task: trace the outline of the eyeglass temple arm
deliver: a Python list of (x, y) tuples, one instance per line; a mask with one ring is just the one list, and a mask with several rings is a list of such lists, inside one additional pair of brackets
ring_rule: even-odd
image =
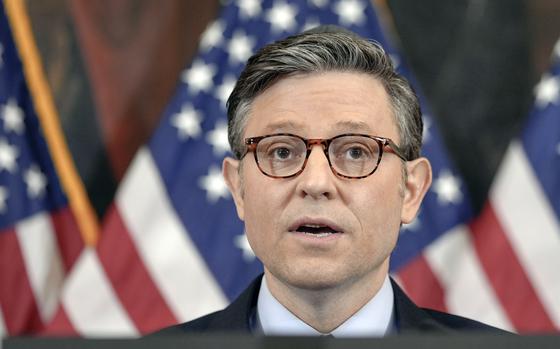
[(386, 139), (386, 145), (384, 146), (388, 146), (391, 152), (392, 152), (395, 154), (404, 161), (408, 161), (400, 147), (393, 142), (392, 140), (388, 139)]

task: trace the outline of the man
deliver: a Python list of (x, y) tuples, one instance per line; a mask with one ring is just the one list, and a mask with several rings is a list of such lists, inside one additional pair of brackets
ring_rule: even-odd
[(429, 161), (420, 154), (423, 127), (418, 99), (406, 80), (396, 73), (389, 58), (380, 46), (341, 29), (323, 28), (291, 37), (265, 47), (249, 60), (228, 101), (229, 141), (235, 158), (226, 158), (223, 163), (223, 175), (233, 196), (239, 217), (243, 220), (250, 245), (264, 266), (264, 276), (259, 278), (225, 310), (164, 330), (165, 334), (214, 331), (238, 331), (269, 335), (382, 336), (391, 333), (414, 331), (488, 330), (493, 328), (471, 320), (416, 307), (388, 276), (390, 255), (396, 244), (400, 226), (413, 220), (430, 185), (432, 175)]

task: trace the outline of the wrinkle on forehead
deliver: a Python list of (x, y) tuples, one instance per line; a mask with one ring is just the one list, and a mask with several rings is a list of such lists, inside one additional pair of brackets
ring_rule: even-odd
[[(342, 120), (336, 122), (332, 127), (333, 132), (346, 133), (360, 133), (371, 134), (372, 130), (369, 124), (363, 121), (359, 120)], [(297, 131), (300, 131), (305, 128), (305, 124), (302, 122), (290, 120), (279, 120), (269, 124), (264, 128), (264, 132), (269, 133), (297, 133)]]

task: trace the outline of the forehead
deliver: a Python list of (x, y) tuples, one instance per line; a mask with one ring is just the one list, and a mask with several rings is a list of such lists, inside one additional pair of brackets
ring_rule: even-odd
[(397, 131), (388, 96), (382, 84), (374, 77), (365, 73), (349, 72), (328, 72), (291, 76), (279, 80), (255, 98), (252, 104), (245, 130), (245, 136), (255, 136), (279, 132), (291, 132), (306, 137), (331, 137), (337, 134), (348, 132), (352, 132), (389, 137), (397, 141)]

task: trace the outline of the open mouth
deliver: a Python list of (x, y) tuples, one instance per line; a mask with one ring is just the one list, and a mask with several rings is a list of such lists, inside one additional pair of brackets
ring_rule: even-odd
[(294, 230), (297, 232), (316, 237), (320, 238), (330, 236), (333, 234), (337, 234), (342, 233), (329, 226), (324, 225), (308, 224), (304, 224), (299, 226)]

